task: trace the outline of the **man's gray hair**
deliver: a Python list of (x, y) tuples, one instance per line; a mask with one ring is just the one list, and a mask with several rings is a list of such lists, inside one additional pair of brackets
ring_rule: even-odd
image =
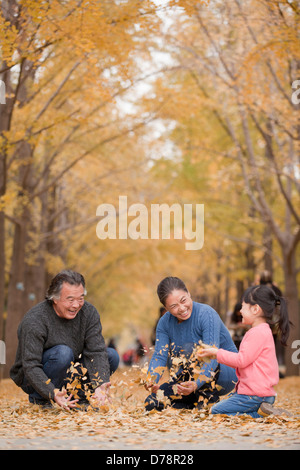
[(60, 299), (61, 290), (62, 290), (63, 283), (67, 283), (71, 285), (78, 285), (76, 286), (82, 285), (84, 288), (84, 294), (86, 294), (85, 284), (85, 280), (83, 276), (79, 273), (74, 271), (68, 270), (63, 270), (55, 276), (52, 280), (45, 296), (46, 300), (52, 304), (54, 300)]

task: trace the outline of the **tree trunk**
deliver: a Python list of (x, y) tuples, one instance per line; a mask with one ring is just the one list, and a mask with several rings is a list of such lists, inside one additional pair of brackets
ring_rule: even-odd
[(290, 331), (290, 336), (288, 340), (288, 346), (285, 351), (285, 355), (286, 375), (299, 375), (300, 371), (299, 364), (293, 363), (292, 356), (295, 351), (292, 347), (294, 340), (299, 340), (300, 336), (299, 307), (297, 279), (296, 264), (296, 249), (289, 253), (283, 248), (284, 269), (285, 279), (285, 296), (288, 302), (289, 319), (293, 324)]
[(264, 229), (263, 236), (264, 257), (264, 270), (269, 271), (272, 277), (273, 277), (273, 245), (272, 232), (269, 226), (270, 225), (266, 225)]
[(9, 377), (9, 371), (14, 361), (17, 345), (17, 330), (19, 323), (25, 312), (26, 307), (24, 307), (25, 301), (25, 251), (27, 222), (25, 212), (20, 221), (15, 227), (14, 240), (9, 283), (8, 288), (7, 313), (7, 317), (5, 333), (6, 351), (6, 365), (4, 369), (4, 377)]
[(5, 98), (5, 103), (0, 104), (0, 143), (1, 141), (0, 150), (0, 340), (2, 340), (4, 336), (4, 323), (5, 301), (5, 269), (6, 265), (5, 246), (5, 208), (2, 207), (2, 198), (6, 195), (7, 179), (7, 138), (2, 134), (10, 129), (11, 119), (13, 110), (14, 100), (11, 96), (12, 91), (10, 77), (10, 71), (8, 70), (2, 75), (2, 79), (5, 85), (6, 93), (10, 96)]
[(6, 263), (5, 248), (5, 215), (4, 210), (1, 210), (1, 198), (5, 195), (6, 189), (6, 155), (0, 151), (1, 155), (0, 156), (0, 340), (3, 340), (4, 330), (4, 321), (5, 299), (5, 267)]
[(26, 252), (27, 244), (30, 238), (30, 232), (35, 229), (32, 222), (33, 218), (27, 200), (28, 194), (30, 194), (34, 176), (33, 169), (31, 161), (32, 151), (31, 145), (25, 141), (21, 141), (17, 150), (20, 162), (25, 162), (20, 165), (18, 179), (20, 186), (18, 205), (16, 211), (15, 220), (16, 218), (14, 236), (13, 249), (9, 274), (7, 305), (7, 316), (5, 332), (6, 352), (6, 365), (4, 371), (4, 376), (8, 377), (10, 368), (14, 362), (17, 346), (17, 328), (26, 311), (28, 305), (27, 298), (28, 294), (25, 289), (26, 283)]

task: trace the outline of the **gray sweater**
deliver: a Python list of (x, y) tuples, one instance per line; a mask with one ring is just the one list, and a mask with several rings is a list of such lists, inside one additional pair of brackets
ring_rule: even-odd
[(102, 329), (99, 314), (94, 306), (86, 302), (73, 320), (67, 320), (58, 316), (50, 303), (45, 300), (35, 306), (27, 312), (18, 328), (18, 346), (15, 363), (10, 370), (10, 376), (17, 385), (21, 386), (25, 375), (28, 381), (38, 393), (47, 399), (54, 398), (54, 385), (49, 381), (42, 368), (42, 359), (43, 351), (59, 344), (67, 345), (73, 350), (75, 363), (79, 360), (80, 355), (84, 355), (84, 364), (88, 371), (91, 382), (95, 387), (101, 383), (109, 381), (109, 366), (105, 343), (102, 333)]

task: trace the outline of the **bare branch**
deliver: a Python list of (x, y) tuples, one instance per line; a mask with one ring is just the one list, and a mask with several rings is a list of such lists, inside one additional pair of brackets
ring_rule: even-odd
[(39, 120), (42, 115), (48, 108), (52, 102), (56, 97), (69, 79), (72, 74), (76, 68), (80, 65), (80, 61), (77, 61), (72, 67), (68, 73), (54, 92), (49, 99), (45, 104), (34, 120), (32, 126), (33, 126), (35, 122)]

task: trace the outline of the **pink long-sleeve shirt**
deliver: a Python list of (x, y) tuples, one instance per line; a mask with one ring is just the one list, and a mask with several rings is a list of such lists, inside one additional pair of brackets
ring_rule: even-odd
[(275, 349), (274, 340), (270, 326), (266, 322), (259, 325), (253, 327), (245, 334), (240, 346), (238, 353), (230, 352), (223, 349), (219, 349), (217, 355), (218, 362), (236, 368), (236, 374), (238, 378), (238, 382), (236, 386), (236, 390), (238, 394), (249, 395), (254, 395), (262, 397), (267, 396), (274, 396), (276, 393), (273, 387), (279, 382), (279, 372)]

